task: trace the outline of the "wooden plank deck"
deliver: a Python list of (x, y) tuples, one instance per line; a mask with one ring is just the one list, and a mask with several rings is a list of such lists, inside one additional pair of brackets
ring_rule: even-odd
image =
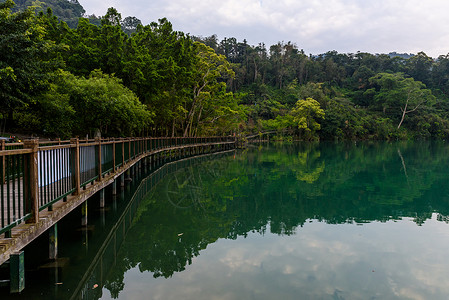
[(30, 224), (22, 223), (15, 227), (11, 231), (11, 238), (5, 238), (4, 235), (0, 238), (0, 265), (9, 259), (10, 254), (15, 252), (21, 249), (47, 230), (57, 222), (97, 192), (109, 185), (118, 177), (130, 167), (138, 161), (138, 159), (131, 164), (129, 164), (115, 173), (105, 177), (94, 185), (88, 185), (86, 190), (81, 190), (81, 194), (76, 196), (72, 195), (68, 196), (66, 203), (61, 200), (55, 203), (52, 211), (44, 210), (39, 213), (39, 220), (34, 224)]

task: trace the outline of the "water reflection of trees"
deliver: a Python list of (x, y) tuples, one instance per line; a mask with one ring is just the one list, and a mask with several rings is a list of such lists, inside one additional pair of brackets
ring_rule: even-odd
[(238, 236), (245, 236), (252, 231), (263, 233), (269, 228), (272, 233), (284, 235), (293, 234), (310, 219), (334, 224), (352, 222), (361, 223), (411, 217), (419, 226), (431, 217), (433, 212), (438, 212), (437, 220), (448, 222), (449, 204), (447, 182), (448, 145), (429, 142), (415, 143), (401, 142), (392, 144), (380, 143), (337, 144), (327, 143), (282, 146), (271, 145), (262, 149), (249, 149), (235, 156), (202, 163), (197, 166), (177, 171), (161, 181), (141, 205), (133, 225), (119, 254), (121, 264), (115, 268), (107, 286), (115, 296), (123, 287), (123, 275), (126, 270), (138, 266), (140, 271), (151, 271), (154, 277), (170, 277), (176, 272), (183, 271), (202, 250), (220, 238), (234, 239)]

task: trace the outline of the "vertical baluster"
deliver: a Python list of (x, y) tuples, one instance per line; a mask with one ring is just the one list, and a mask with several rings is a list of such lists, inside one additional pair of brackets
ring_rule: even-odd
[(44, 201), (44, 205), (49, 203), (51, 200), (53, 196), (53, 186), (54, 188), (53, 179), (53, 171), (54, 165), (53, 167), (54, 162), (53, 155), (53, 151), (51, 150), (47, 150), (48, 160), (47, 158), (48, 172), (47, 174), (48, 178), (48, 196), (45, 202)]
[(12, 214), (13, 212), (12, 218), (13, 216), (13, 222), (17, 220), (17, 215), (16, 217), (17, 211), (17, 205), (16, 200), (17, 202), (16, 195), (16, 180), (18, 180), (18, 173), (19, 171), (17, 167), (17, 157), (18, 156), (14, 155), (12, 157), (12, 179), (11, 177), (12, 185), (12, 203), (13, 207)]
[(64, 194), (63, 185), (63, 181), (62, 170), (63, 166), (62, 153), (63, 149), (57, 149), (58, 159), (57, 166), (57, 170), (58, 188), (57, 187), (58, 192), (57, 197), (59, 197)]
[(43, 204), (41, 205), (45, 205), (49, 201), (50, 197), (50, 188), (51, 180), (50, 176), (51, 164), (51, 160), (50, 156), (51, 154), (49, 150), (45, 151), (46, 157), (46, 164), (45, 162), (46, 168), (46, 198)]
[[(0, 182), (2, 185), (6, 182), (6, 178), (5, 174), (6, 170), (6, 156), (2, 156), (1, 159), (1, 168), (0, 173), (1, 171), (1, 176), (2, 180)], [(0, 143), (0, 151), (6, 150), (6, 142), (3, 140), (1, 140)], [(3, 200), (3, 197), (2, 198)]]
[(59, 150), (60, 156), (60, 160), (59, 167), (60, 165), (59, 171), (60, 183), (60, 196), (66, 193), (65, 178), (64, 169), (65, 171), (66, 162), (64, 158), (65, 158), (65, 150), (66, 149), (62, 148)]
[(39, 200), (41, 201), (40, 205), (42, 205), (45, 200), (47, 196), (47, 168), (48, 160), (46, 159), (47, 151), (42, 151), (42, 164), (43, 174), (42, 183), (43, 191), (43, 195), (42, 199)]
[(42, 185), (43, 179), (43, 169), (42, 167), (43, 163), (43, 159), (42, 157), (43, 151), (40, 151), (38, 154), (39, 159), (38, 174), (38, 181), (39, 191), (40, 199), (44, 198), (43, 197), (43, 183)]
[(11, 170), (10, 161), (10, 156), (6, 157), (6, 164), (7, 164), (5, 173), (6, 177), (7, 196), (7, 224), (10, 224), (11, 222), (11, 196), (10, 177), (10, 168)]
[(68, 187), (67, 176), (67, 148), (63, 148), (65, 149), (61, 149), (61, 165), (62, 163), (61, 174), (62, 184), (63, 194), (67, 193), (69, 189)]
[[(23, 169), (24, 171), (23, 164), (23, 157), (24, 156), (20, 155), (18, 157), (18, 167), (19, 171), (18, 178), (18, 185), (17, 189), (18, 193), (18, 209), (17, 213), (18, 215), (18, 219), (21, 219), (23, 215), (22, 212), (23, 204), (22, 206), (23, 200), (23, 193), (21, 187), (21, 183), (23, 179)], [(23, 182), (22, 185), (23, 187)]]
[(3, 184), (7, 181), (5, 181), (5, 170), (6, 172), (5, 165), (5, 156), (2, 156), (0, 162), (0, 171), (0, 197), (1, 195), (0, 201), (1, 209), (0, 213), (1, 225), (3, 229), (5, 226), (5, 216), (6, 218), (5, 211), (5, 202), (6, 198), (4, 194), (5, 185)]
[(57, 178), (56, 173), (57, 165), (57, 150), (51, 150), (52, 162), (52, 171), (51, 173), (52, 177), (51, 182), (52, 180), (52, 194), (49, 200), (49, 203), (55, 199), (57, 198)]

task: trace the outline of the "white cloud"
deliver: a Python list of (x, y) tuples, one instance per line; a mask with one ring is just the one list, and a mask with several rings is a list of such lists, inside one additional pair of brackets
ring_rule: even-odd
[[(267, 233), (263, 236), (256, 233), (249, 233), (247, 238), (239, 237), (235, 240), (226, 240), (220, 239), (203, 250), (183, 272), (176, 273), (169, 279), (154, 279), (151, 272), (140, 273), (136, 267), (125, 274), (125, 288), (120, 295), (120, 299), (221, 299), (322, 299), (333, 298), (360, 299), (445, 299), (449, 291), (449, 273), (446, 250), (449, 245), (447, 224), (436, 221), (436, 214), (420, 228), (408, 217), (399, 222), (375, 222), (361, 226), (347, 224), (341, 225), (332, 225), (316, 222), (307, 224), (299, 229), (295, 236), (279, 236)], [(109, 294), (104, 290), (103, 295)]]
[(139, 18), (146, 24), (166, 16), (173, 24), (175, 29), (188, 33), (205, 36), (216, 33), (220, 38), (233, 36), (242, 41), (245, 37), (252, 45), (263, 41), (268, 46), (280, 41), (292, 41), (307, 52), (320, 53), (335, 49), (340, 52), (368, 51), (372, 53), (393, 51), (408, 52), (417, 52), (422, 50), (433, 56), (449, 53), (449, 23), (445, 14), (449, 9), (449, 2), (438, 0), (419, 1), (415, 0), (404, 1), (396, 0), (315, 0), (305, 1), (283, 0), (234, 0), (226, 1), (208, 0), (204, 1), (194, 0), (151, 1), (135, 0), (131, 2), (127, 0), (100, 1), (96, 0), (80, 0), (88, 14), (104, 15), (108, 7), (114, 6), (125, 16), (131, 15)]

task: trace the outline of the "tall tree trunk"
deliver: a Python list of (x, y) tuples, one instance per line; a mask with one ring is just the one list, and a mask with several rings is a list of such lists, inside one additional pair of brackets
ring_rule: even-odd
[(400, 128), (402, 124), (406, 114), (406, 110), (408, 105), (408, 98), (404, 109), (403, 110), (402, 116), (398, 126), (397, 129), (399, 129)]
[(258, 71), (256, 62), (255, 57), (253, 59), (255, 71), (254, 72), (254, 82), (256, 82), (258, 74)]

